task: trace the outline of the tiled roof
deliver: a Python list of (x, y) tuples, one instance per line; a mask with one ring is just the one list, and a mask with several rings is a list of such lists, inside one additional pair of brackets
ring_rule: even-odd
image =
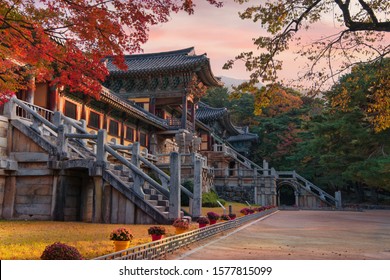
[(249, 140), (256, 141), (258, 140), (258, 135), (251, 133), (246, 133), (242, 134), (239, 134), (234, 136), (230, 136), (227, 140), (229, 142), (247, 141)]
[(196, 111), (196, 118), (201, 121), (204, 122), (214, 121), (219, 119), (223, 117), (228, 114), (227, 108), (215, 108), (208, 105), (202, 102), (199, 102), (198, 105), (199, 106), (197, 110)]
[(127, 113), (136, 117), (141, 118), (145, 121), (150, 123), (161, 128), (166, 129), (168, 128), (166, 121), (160, 118), (138, 106), (134, 102), (124, 99), (123, 99), (112, 91), (104, 87), (102, 87), (101, 97), (102, 101), (107, 102), (120, 110), (127, 112)]
[(209, 59), (206, 54), (196, 55), (193, 47), (174, 51), (145, 54), (127, 55), (124, 57), (127, 68), (126, 70), (119, 69), (114, 63), (113, 57), (107, 57), (105, 61), (107, 68), (111, 75), (145, 75), (163, 73), (178, 72), (189, 71), (196, 72), (202, 81), (207, 86), (221, 86), (222, 84), (212, 73)]

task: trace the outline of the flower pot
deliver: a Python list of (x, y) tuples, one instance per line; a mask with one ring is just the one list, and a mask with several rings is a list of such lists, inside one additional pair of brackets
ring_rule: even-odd
[(217, 222), (217, 220), (210, 220), (210, 225), (216, 224)]
[(199, 228), (203, 228), (207, 226), (207, 224), (205, 224), (199, 223)]
[(161, 239), (163, 235), (155, 234), (151, 234), (152, 240), (153, 241), (160, 240)]
[(175, 230), (176, 234), (181, 234), (187, 231), (187, 229), (177, 228), (176, 226)]
[(114, 244), (116, 253), (117, 251), (121, 251), (127, 249), (129, 247), (130, 243), (130, 241), (116, 241), (115, 239)]

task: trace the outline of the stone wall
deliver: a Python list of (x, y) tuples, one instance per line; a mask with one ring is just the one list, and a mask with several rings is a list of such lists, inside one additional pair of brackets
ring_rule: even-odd
[(243, 202), (247, 201), (251, 204), (255, 203), (254, 199), (255, 195), (255, 190), (254, 186), (215, 186), (216, 191), (220, 198), (221, 198), (228, 201)]
[[(4, 117), (5, 116), (0, 116), (0, 160), (5, 160), (7, 157), (7, 140), (8, 122), (8, 118)], [(6, 174), (4, 170), (0, 168), (0, 217), (2, 217), (3, 208), (4, 196), (6, 178)]]

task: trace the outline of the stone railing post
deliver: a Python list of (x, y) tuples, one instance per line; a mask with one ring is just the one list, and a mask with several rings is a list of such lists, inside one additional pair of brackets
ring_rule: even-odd
[(196, 158), (194, 165), (194, 187), (193, 194), (192, 209), (192, 213), (191, 213), (194, 218), (201, 216), (202, 200), (202, 164), (200, 160)]
[[(80, 126), (84, 129), (85, 132), (87, 127), (86, 123), (86, 120), (82, 119), (80, 120), (81, 124)], [(81, 143), (85, 146), (87, 142), (87, 139), (79, 139)], [(79, 133), (78, 131), (77, 133)]]
[(132, 146), (132, 154), (131, 163), (137, 167), (138, 168), (140, 168), (140, 162), (139, 158), (140, 150), (140, 143), (138, 142), (134, 142)]
[(17, 118), (16, 109), (16, 103), (14, 101), (16, 98), (14, 95), (8, 102), (4, 104), (4, 113), (3, 113), (5, 117), (7, 117), (12, 120)]
[(267, 161), (265, 160), (263, 160), (263, 174), (264, 176), (268, 176), (269, 174), (269, 165)]
[(335, 194), (335, 205), (337, 209), (343, 208), (342, 207), (342, 202), (341, 195), (341, 191), (336, 191)]
[(68, 156), (68, 140), (66, 137), (67, 130), (66, 126), (65, 126), (61, 124), (61, 125), (58, 126), (57, 139), (57, 145), (59, 157), (60, 160), (66, 159)]
[(59, 127), (62, 123), (62, 116), (61, 112), (57, 111), (55, 113), (54, 111), (53, 120), (53, 124), (57, 127)]
[(178, 152), (172, 152), (170, 155), (170, 185), (169, 206), (169, 210), (168, 219), (172, 220), (176, 219), (180, 217), (180, 209), (181, 205), (180, 190), (181, 167), (180, 156)]
[(97, 140), (96, 159), (97, 163), (101, 164), (107, 161), (107, 154), (105, 150), (105, 146), (107, 137), (107, 133), (106, 130), (102, 129), (100, 129), (97, 134)]

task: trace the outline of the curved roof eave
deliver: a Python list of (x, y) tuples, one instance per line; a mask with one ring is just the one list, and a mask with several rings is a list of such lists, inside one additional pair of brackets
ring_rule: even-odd
[(105, 99), (113, 106), (135, 117), (139, 118), (148, 123), (156, 127), (163, 129), (168, 129), (168, 126), (166, 122), (145, 110), (136, 107), (130, 103), (126, 100), (124, 100), (118, 96), (112, 91), (102, 86), (101, 99)]

